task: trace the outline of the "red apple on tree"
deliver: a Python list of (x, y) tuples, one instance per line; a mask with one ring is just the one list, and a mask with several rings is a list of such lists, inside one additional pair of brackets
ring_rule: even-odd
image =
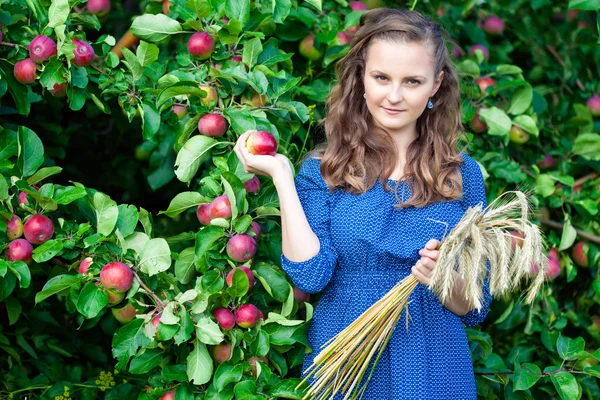
[(222, 342), (214, 346), (211, 351), (213, 358), (218, 365), (230, 359), (232, 354), (232, 348), (231, 343)]
[(111, 5), (110, 0), (88, 0), (87, 4), (87, 8), (90, 13), (95, 14), (98, 16), (102, 16), (107, 15), (111, 8)]
[(266, 131), (253, 131), (248, 137), (246, 142), (246, 146), (248, 150), (251, 154), (258, 155), (267, 155), (274, 156), (277, 151), (277, 143), (275, 139), (272, 134)]
[(189, 39), (187, 44), (187, 48), (190, 55), (200, 60), (204, 60), (209, 58), (214, 50), (215, 46), (214, 40), (210, 34), (206, 32), (195, 32)]
[(196, 214), (198, 219), (201, 224), (205, 225), (209, 225), (212, 219), (210, 213), (210, 204), (199, 204), (197, 208)]
[(368, 10), (368, 8), (363, 2), (359, 1), (352, 1), (348, 3), (348, 4), (352, 10), (353, 11), (357, 11)]
[(176, 114), (179, 119), (182, 119), (187, 113), (187, 107), (183, 105), (179, 105), (177, 104), (172, 106), (172, 111)]
[(44, 61), (48, 60), (51, 56), (55, 56), (57, 53), (57, 46), (55, 41), (49, 37), (44, 35), (39, 35), (32, 40), (29, 45), (29, 53), (31, 60), (37, 63), (41, 63)]
[(133, 320), (138, 313), (138, 310), (128, 301), (127, 304), (120, 308), (112, 308), (112, 314), (120, 323), (125, 324)]
[(299, 53), (304, 57), (312, 61), (317, 61), (322, 57), (323, 53), (319, 49), (315, 47), (315, 37), (312, 33), (302, 39), (299, 45)]
[(247, 193), (252, 193), (256, 192), (260, 190), (260, 182), (257, 176), (254, 176), (254, 177), (244, 182), (243, 182), (245, 189)]
[(343, 32), (338, 32), (335, 39), (333, 43), (335, 45), (344, 45), (349, 43), (351, 41), (350, 40), (347, 34)]
[(198, 124), (198, 128), (200, 133), (206, 136), (217, 137), (222, 137), (226, 132), (228, 128), (228, 124), (226, 120), (222, 115), (218, 114), (206, 114), (200, 118)]
[(250, 99), (244, 95), (241, 99), (241, 104), (246, 104), (250, 105), (254, 107), (263, 107), (268, 101), (268, 97), (265, 95), (259, 95), (259, 94), (255, 92), (251, 95)]
[(245, 233), (252, 232), (255, 234), (254, 239), (258, 244), (261, 234), (261, 229), (260, 224), (259, 224), (255, 221), (253, 221), (250, 226), (247, 232)]
[(121, 262), (112, 262), (105, 265), (100, 272), (100, 280), (105, 288), (121, 292), (126, 292), (132, 286), (133, 280), (133, 274), (129, 266)]
[(255, 239), (248, 235), (244, 234), (237, 234), (230, 238), (227, 244), (226, 249), (228, 256), (235, 261), (243, 263), (251, 259), (255, 255), (256, 251), (256, 243)]
[(511, 141), (518, 144), (522, 144), (526, 143), (529, 139), (530, 138), (529, 134), (519, 127), (515, 125), (513, 125), (510, 130), (509, 132), (509, 136), (510, 140)]
[(216, 103), (218, 100), (218, 94), (215, 88), (209, 85), (199, 85), (199, 88), (207, 92), (207, 93), (206, 97), (201, 98), (201, 103), (206, 106), (210, 106), (211, 101)]
[(489, 77), (482, 77), (475, 80), (475, 82), (479, 87), (482, 95), (484, 95), (486, 91), (487, 88), (491, 86), (496, 86), (496, 84), (495, 80)]
[(5, 218), (7, 229), (7, 236), (9, 241), (15, 240), (23, 235), (23, 224), (21, 219), (17, 214), (13, 214), (10, 221), (6, 218)]
[(475, 44), (470, 47), (469, 52), (470, 55), (475, 55), (475, 51), (478, 50), (480, 50), (483, 54), (485, 60), (488, 60), (489, 58), (489, 50), (484, 46), (479, 44)]
[(258, 322), (260, 318), (259, 310), (252, 304), (244, 304), (237, 309), (235, 313), (235, 318), (237, 325), (243, 328), (253, 328)]
[(227, 195), (221, 195), (216, 198), (211, 202), (209, 210), (210, 215), (211, 219), (218, 218), (230, 218), (232, 214), (231, 205), (230, 201)]
[(576, 243), (572, 251), (572, 255), (573, 259), (579, 266), (584, 267), (589, 267), (589, 261), (587, 253), (588, 244), (584, 241), (579, 241), (581, 242)]
[(535, 164), (541, 169), (548, 169), (554, 167), (557, 163), (559, 161), (550, 155), (546, 154), (547, 155), (544, 155), (543, 159), (537, 163)]
[(26, 59), (16, 62), (13, 71), (15, 79), (22, 84), (29, 84), (35, 82), (36, 76), (37, 64), (30, 58), (26, 58)]
[(265, 357), (260, 357), (253, 356), (255, 357), (251, 357), (248, 361), (251, 367), (252, 372), (253, 376), (257, 377), (257, 371), (256, 362), (259, 361), (260, 361), (266, 364), (267, 362), (267, 358)]
[(82, 40), (73, 40), (72, 42), (76, 47), (74, 51), (74, 57), (71, 62), (75, 65), (79, 67), (84, 67), (90, 65), (93, 61), (95, 57), (95, 52), (91, 45), (87, 42)]
[(243, 266), (239, 266), (231, 270), (228, 274), (226, 278), (226, 282), (229, 287), (231, 287), (233, 283), (232, 280), (236, 269), (239, 269), (243, 271), (246, 275), (248, 279), (249, 283), (249, 289), (247, 290), (251, 290), (254, 284), (254, 276), (251, 270), (247, 267)]
[(10, 261), (23, 261), (28, 265), (32, 262), (32, 258), (33, 246), (27, 240), (23, 239), (17, 239), (10, 242), (6, 251), (6, 258)]
[[(23, 191), (21, 191), (18, 196), (18, 203), (20, 208), (22, 208), (29, 203), (27, 199), (27, 193)], [(37, 191), (39, 190), (39, 187), (35, 186), (32, 186), (33, 189)]]
[(81, 262), (78, 268), (78, 273), (81, 274), (86, 274), (89, 267), (92, 263), (93, 262), (93, 258), (91, 257), (85, 257)]
[(590, 110), (593, 116), (600, 116), (600, 96), (591, 96), (586, 103), (587, 108)]
[(561, 270), (561, 266), (559, 260), (553, 257), (548, 256), (548, 267), (546, 271), (546, 277), (550, 279), (554, 279), (560, 275)]
[(25, 238), (32, 244), (41, 244), (45, 242), (51, 238), (54, 232), (54, 227), (53, 223), (51, 219), (47, 217), (42, 215), (37, 214), (32, 216), (26, 220), (23, 227), (24, 231)]
[(232, 329), (235, 325), (235, 318), (229, 309), (221, 307), (216, 308), (212, 311), (212, 315), (216, 318), (219, 325), (222, 329), (227, 330)]
[(504, 23), (502, 19), (495, 16), (491, 16), (484, 20), (482, 28), (485, 32), (492, 35), (501, 35), (504, 30)]
[[(162, 396), (161, 396), (159, 400), (175, 400), (175, 392), (176, 391), (172, 390), (167, 392)], [(163, 2), (163, 6), (164, 8), (164, 4)], [(167, 0), (165, 1), (169, 2)]]
[(294, 285), (293, 288), (293, 295), (296, 301), (300, 303), (303, 302), (310, 302), (310, 294), (304, 292), (299, 289)]
[(479, 133), (485, 132), (487, 130), (488, 126), (480, 119), (479, 114), (479, 110), (481, 109), (478, 109), (475, 114), (470, 123), (471, 126), (474, 132)]
[(61, 83), (56, 83), (54, 84), (52, 89), (48, 91), (55, 97), (65, 97), (67, 94), (67, 84), (68, 83), (65, 82)]

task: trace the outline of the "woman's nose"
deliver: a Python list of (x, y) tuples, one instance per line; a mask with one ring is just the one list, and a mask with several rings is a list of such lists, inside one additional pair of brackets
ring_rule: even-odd
[(402, 101), (403, 99), (402, 87), (395, 87), (391, 88), (387, 95), (387, 100), (391, 103), (398, 103)]

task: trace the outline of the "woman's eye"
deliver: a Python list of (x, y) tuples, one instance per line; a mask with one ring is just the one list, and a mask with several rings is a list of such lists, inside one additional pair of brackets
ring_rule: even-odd
[(417, 85), (420, 85), (421, 83), (422, 82), (416, 79), (410, 79), (409, 82), (411, 82)]
[(384, 80), (387, 79), (386, 77), (381, 75), (377, 75), (375, 78), (375, 79), (380, 80), (382, 80), (379, 78), (383, 78)]

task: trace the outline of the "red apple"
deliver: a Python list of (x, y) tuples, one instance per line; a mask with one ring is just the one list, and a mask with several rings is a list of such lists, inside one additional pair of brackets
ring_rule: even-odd
[(310, 294), (304, 292), (299, 289), (294, 285), (293, 288), (293, 295), (296, 301), (300, 303), (301, 302), (310, 302)]
[(88, 0), (87, 4), (87, 8), (89, 12), (97, 15), (100, 16), (106, 15), (110, 10), (111, 9), (111, 5), (110, 0)]
[(173, 105), (172, 107), (172, 111), (177, 115), (179, 119), (182, 119), (187, 113), (187, 107), (182, 105)]
[(581, 241), (576, 243), (572, 251), (572, 255), (573, 259), (579, 266), (584, 267), (589, 267), (589, 260), (587, 254), (587, 242)]
[(199, 204), (197, 208), (196, 214), (198, 219), (201, 224), (206, 225), (210, 224), (211, 220), (210, 211), (210, 204)]
[(167, 392), (162, 396), (161, 396), (159, 400), (175, 400), (175, 392), (176, 391), (172, 390)]
[(214, 50), (215, 46), (214, 40), (210, 34), (206, 32), (195, 32), (189, 39), (187, 44), (187, 48), (190, 55), (200, 60), (204, 60), (209, 58)]
[(32, 258), (33, 246), (27, 240), (23, 239), (17, 239), (10, 242), (6, 251), (6, 258), (10, 261), (23, 261), (28, 265), (32, 262)]
[(163, 0), (162, 3), (162, 8), (163, 12), (165, 15), (169, 15), (170, 11), (170, 1), (168, 0)]
[(260, 182), (257, 176), (254, 176), (254, 177), (244, 182), (243, 182), (245, 189), (247, 193), (252, 193), (256, 192), (260, 190)]
[(36, 214), (27, 219), (24, 224), (24, 234), (26, 239), (32, 244), (41, 244), (45, 242), (51, 238), (54, 232), (54, 227), (53, 223), (51, 219), (47, 217), (42, 215)]
[(222, 115), (218, 114), (207, 114), (199, 119), (198, 126), (199, 132), (204, 135), (214, 137), (222, 137), (226, 132), (228, 128), (228, 124), (226, 120)]
[(543, 159), (536, 164), (541, 169), (548, 169), (554, 167), (557, 163), (559, 161), (550, 155), (546, 154)]
[(235, 325), (235, 318), (229, 309), (221, 307), (216, 308), (212, 311), (212, 315), (216, 318), (219, 325), (222, 329), (227, 330), (232, 329)]
[(260, 318), (259, 310), (252, 304), (244, 304), (237, 309), (235, 313), (235, 318), (237, 325), (243, 328), (253, 328), (258, 322)]
[[(157, 314), (152, 318), (151, 323), (158, 329), (159, 323), (160, 323), (161, 315), (163, 314)], [(157, 331), (158, 334), (158, 330)]]
[(213, 358), (218, 365), (230, 359), (232, 354), (232, 347), (230, 343), (223, 342), (214, 346), (211, 352)]
[(61, 83), (56, 83), (53, 85), (53, 89), (50, 89), (49, 92), (55, 97), (65, 97), (67, 93), (67, 84), (68, 83), (65, 82)]
[(495, 80), (489, 77), (482, 77), (475, 80), (475, 82), (479, 87), (482, 95), (485, 94), (487, 87), (493, 86), (497, 86)]
[(368, 10), (368, 8), (363, 2), (359, 1), (352, 1), (348, 3), (353, 12), (354, 11)]
[(485, 132), (487, 130), (488, 126), (480, 119), (479, 114), (479, 110), (481, 109), (478, 109), (470, 123), (471, 126), (474, 132), (479, 133)]
[(231, 287), (233, 283), (232, 284), (233, 275), (236, 269), (240, 269), (245, 272), (246, 276), (248, 277), (249, 285), (249, 289), (250, 291), (253, 287), (254, 283), (254, 276), (251, 270), (247, 267), (243, 266), (239, 266), (231, 270), (228, 274), (226, 278), (226, 282), (229, 287)]
[(112, 262), (104, 265), (100, 273), (100, 280), (105, 288), (121, 292), (126, 292), (132, 286), (133, 280), (133, 274), (129, 266), (121, 262)]
[(106, 290), (106, 291), (108, 295), (108, 306), (110, 307), (118, 304), (124, 299), (125, 293), (111, 290)]
[(275, 139), (272, 134), (266, 131), (257, 131), (250, 134), (246, 142), (246, 146), (248, 150), (251, 154), (258, 155), (267, 155), (274, 156), (277, 151), (277, 143)]
[(539, 271), (539, 266), (537, 263), (533, 262), (532, 262), (530, 266), (529, 275), (536, 275)]
[(301, 41), (299, 45), (299, 53), (304, 57), (310, 60), (315, 61), (319, 60), (322, 57), (323, 53), (318, 49), (314, 46), (315, 38), (314, 34), (311, 33), (303, 39)]
[(264, 320), (264, 315), (259, 309), (259, 318), (263, 320)]
[(453, 57), (456, 59), (460, 58), (461, 56), (461, 51), (459, 47), (455, 44), (453, 42), (451, 52)]
[(493, 35), (501, 35), (504, 30), (504, 23), (502, 19), (495, 16), (489, 16), (483, 23), (483, 30), (487, 33)]
[(81, 262), (78, 269), (78, 273), (81, 274), (86, 274), (89, 267), (92, 263), (93, 262), (93, 258), (91, 257), (85, 257)]
[(261, 228), (259, 224), (255, 221), (253, 221), (250, 226), (248, 230), (250, 232), (254, 232), (255, 236), (254, 235), (254, 239), (258, 244), (261, 234)]
[(572, 9), (567, 11), (567, 21), (571, 22), (575, 20), (578, 16), (579, 10), (575, 9)]
[(234, 55), (230, 57), (230, 61), (231, 60), (238, 62), (242, 62), (243, 60), (241, 56), (238, 56)]
[(37, 65), (30, 57), (15, 63), (13, 72), (15, 79), (19, 82), (23, 84), (29, 84), (34, 82), (36, 77), (36, 73)]
[(488, 60), (489, 58), (489, 50), (484, 46), (483, 45), (475, 44), (470, 47), (469, 53), (470, 55), (474, 55), (476, 50), (481, 50), (483, 54), (485, 60)]
[(90, 65), (93, 61), (95, 57), (95, 52), (91, 45), (87, 42), (82, 40), (73, 40), (72, 42), (76, 47), (74, 51), (75, 57), (70, 61), (75, 65), (79, 67), (84, 67)]
[(593, 116), (600, 116), (600, 96), (591, 96), (586, 103), (587, 108), (590, 110)]
[[(21, 191), (18, 196), (18, 203), (20, 208), (25, 208), (22, 206), (29, 204), (28, 200), (27, 199), (27, 193), (23, 191)], [(39, 187), (35, 186), (32, 186), (33, 189), (37, 191), (39, 190)]]
[(559, 276), (561, 271), (561, 267), (560, 262), (556, 259), (552, 257), (548, 257), (548, 267), (546, 271), (546, 276), (547, 278), (554, 279)]
[(557, 260), (559, 260), (559, 254), (557, 249), (555, 248), (551, 248), (549, 252), (549, 257), (553, 258)]
[(231, 205), (229, 198), (225, 195), (221, 195), (216, 198), (211, 202), (209, 212), (211, 219), (218, 218), (230, 218), (232, 214)]
[(338, 32), (335, 39), (333, 43), (335, 45), (343, 45), (348, 44), (350, 40), (348, 36), (348, 35), (343, 32)]
[(201, 99), (201, 103), (206, 106), (209, 107), (211, 103), (211, 101), (216, 103), (218, 100), (218, 94), (216, 90), (216, 89), (211, 86), (207, 85), (199, 85), (199, 88), (207, 92), (207, 93), (206, 97), (202, 98)]
[(112, 308), (112, 313), (114, 316), (120, 323), (125, 324), (133, 320), (138, 313), (138, 310), (128, 301), (127, 304), (120, 308)]
[(7, 236), (9, 241), (15, 240), (23, 235), (23, 224), (21, 219), (17, 214), (13, 214), (10, 221), (8, 219), (4, 218), (6, 222), (7, 228)]
[(227, 244), (226, 249), (228, 256), (235, 261), (243, 263), (251, 259), (255, 255), (256, 251), (256, 243), (255, 239), (248, 235), (244, 234), (237, 234), (230, 238)]
[(254, 377), (257, 377), (257, 373), (256, 362), (259, 361), (264, 362), (262, 363), (267, 363), (267, 358), (265, 357), (260, 357), (253, 356), (255, 357), (251, 357), (248, 361), (251, 367), (252, 373)]
[(47, 36), (41, 35), (36, 37), (29, 43), (29, 53), (31, 60), (37, 63), (41, 63), (44, 61), (48, 60), (51, 56), (55, 56), (57, 53), (57, 46), (55, 41)]

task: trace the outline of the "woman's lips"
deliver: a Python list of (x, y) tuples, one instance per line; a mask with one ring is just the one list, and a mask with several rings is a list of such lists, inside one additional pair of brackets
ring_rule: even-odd
[(387, 113), (391, 115), (396, 115), (400, 113), (406, 111), (404, 110), (398, 110), (383, 108), (385, 111)]

